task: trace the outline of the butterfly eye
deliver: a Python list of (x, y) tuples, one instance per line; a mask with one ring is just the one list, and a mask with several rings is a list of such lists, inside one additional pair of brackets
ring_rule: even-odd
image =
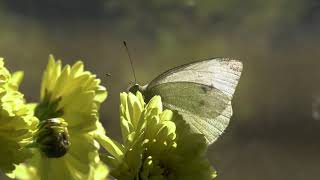
[(54, 119), (50, 119), (42, 121), (39, 125), (35, 140), (37, 144), (38, 144), (41, 151), (49, 158), (58, 158), (63, 156), (67, 153), (70, 146), (69, 133), (68, 135), (67, 124), (62, 119), (56, 118), (52, 118)]

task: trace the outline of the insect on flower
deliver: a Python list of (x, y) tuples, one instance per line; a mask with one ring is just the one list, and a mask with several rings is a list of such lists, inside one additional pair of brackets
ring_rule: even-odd
[(177, 111), (191, 127), (192, 131), (204, 135), (208, 144), (211, 144), (217, 140), (220, 135), (224, 132), (228, 125), (233, 112), (231, 101), (240, 78), (242, 72), (243, 66), (241, 61), (235, 59), (225, 58), (216, 58), (197, 61), (172, 68), (161, 74), (143, 87), (136, 83), (136, 78), (129, 51), (125, 42), (124, 45), (128, 54), (132, 69), (135, 81), (135, 84), (129, 87), (128, 91), (134, 94), (139, 91), (143, 94), (144, 98), (148, 101), (156, 95), (159, 95), (162, 99), (163, 104), (166, 109)]

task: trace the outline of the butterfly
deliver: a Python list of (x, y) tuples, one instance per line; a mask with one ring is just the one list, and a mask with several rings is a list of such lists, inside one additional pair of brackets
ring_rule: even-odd
[(231, 101), (240, 78), (243, 67), (242, 63), (237, 60), (226, 58), (214, 58), (214, 59), (199, 61), (179, 66), (162, 73), (149, 83), (143, 86), (135, 84), (129, 88), (129, 91), (133, 93), (140, 91), (144, 96), (147, 101), (155, 95), (160, 95), (164, 107), (178, 112), (189, 125), (192, 131), (203, 134), (206, 139), (208, 144), (213, 144), (224, 131), (227, 127), (233, 112), (232, 109)]

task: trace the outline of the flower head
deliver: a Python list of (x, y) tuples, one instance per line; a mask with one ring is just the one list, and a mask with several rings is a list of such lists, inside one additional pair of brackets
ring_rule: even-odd
[(0, 147), (0, 154), (4, 155), (0, 159), (0, 171), (7, 173), (15, 169), (15, 165), (24, 162), (26, 159), (31, 157), (31, 153), (25, 146), (32, 142), (32, 135), (35, 130), (37, 123), (37, 119), (33, 115), (32, 109), (27, 105), (26, 106), (25, 101), (23, 95), (18, 91), (19, 85), (23, 77), (23, 72), (18, 72), (11, 75), (8, 70), (4, 66), (4, 62), (2, 58), (0, 58)]
[[(35, 106), (35, 116), (39, 118), (40, 123), (34, 139), (36, 143), (36, 152), (34, 157), (28, 162), (24, 168), (20, 168), (21, 174), (17, 173), (17, 177), (21, 179), (30, 179), (35, 180), (39, 179), (54, 180), (78, 180), (105, 179), (107, 174), (107, 170), (100, 160), (98, 152), (99, 145), (94, 139), (94, 134), (104, 131), (99, 121), (98, 112), (100, 105), (107, 96), (107, 92), (105, 88), (100, 85), (100, 80), (96, 79), (96, 76), (87, 71), (84, 71), (84, 65), (80, 60), (72, 66), (67, 65), (62, 68), (61, 61), (55, 61), (52, 55), (50, 56), (48, 65), (44, 73), (41, 89), (41, 96), (40, 103)], [(27, 174), (30, 178), (25, 178)]]
[(207, 147), (205, 139), (203, 135), (191, 133), (190, 127), (185, 123), (177, 113), (167, 110), (163, 110), (160, 96), (156, 96), (151, 99), (147, 105), (145, 103), (140, 92), (136, 94), (128, 93), (121, 93), (120, 98), (121, 103), (120, 108), (120, 117), (123, 140), (123, 146), (107, 137), (100, 136), (98, 139), (104, 147), (109, 153), (109, 155), (102, 155), (103, 159), (112, 168), (111, 175), (120, 180), (135, 179), (141, 180), (154, 179), (158, 180), (165, 179), (185, 179), (194, 179), (209, 180), (215, 178), (215, 172), (208, 161), (205, 157)]

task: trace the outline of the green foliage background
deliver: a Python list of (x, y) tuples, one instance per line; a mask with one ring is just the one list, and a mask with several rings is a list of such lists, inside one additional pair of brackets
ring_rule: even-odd
[[(125, 91), (133, 77), (127, 55), (122, 45), (122, 40), (127, 40), (133, 57), (138, 80), (142, 84), (146, 83), (166, 69), (195, 60), (221, 56), (238, 58), (244, 62), (244, 72), (233, 102), (235, 114), (227, 131), (211, 148), (209, 155), (219, 174), (218, 180), (244, 179), (249, 180), (289, 179), (293, 180), (308, 179), (316, 179), (318, 176), (320, 144), (320, 122), (313, 119), (311, 109), (314, 95), (320, 94), (320, 53), (319, 49), (320, 35), (320, 3), (315, 0), (271, 0), (267, 1), (257, 0), (205, 0), (201, 1), (189, 0), (140, 0), (136, 1), (122, 0), (101, 0), (89, 1), (83, 0), (55, 1), (35, 0), (23, 1), (1, 0), (0, 5), (0, 55), (6, 59), (7, 66), (11, 71), (24, 69), (26, 77), (21, 88), (29, 101), (38, 101), (42, 73), (46, 65), (49, 53), (53, 53), (58, 58), (62, 58), (64, 63), (71, 63), (80, 58), (84, 60), (86, 67), (98, 75), (110, 93), (107, 102), (103, 104), (101, 118), (110, 136), (120, 137), (118, 106), (119, 102), (119, 92)], [(111, 77), (104, 76), (110, 72)]]

